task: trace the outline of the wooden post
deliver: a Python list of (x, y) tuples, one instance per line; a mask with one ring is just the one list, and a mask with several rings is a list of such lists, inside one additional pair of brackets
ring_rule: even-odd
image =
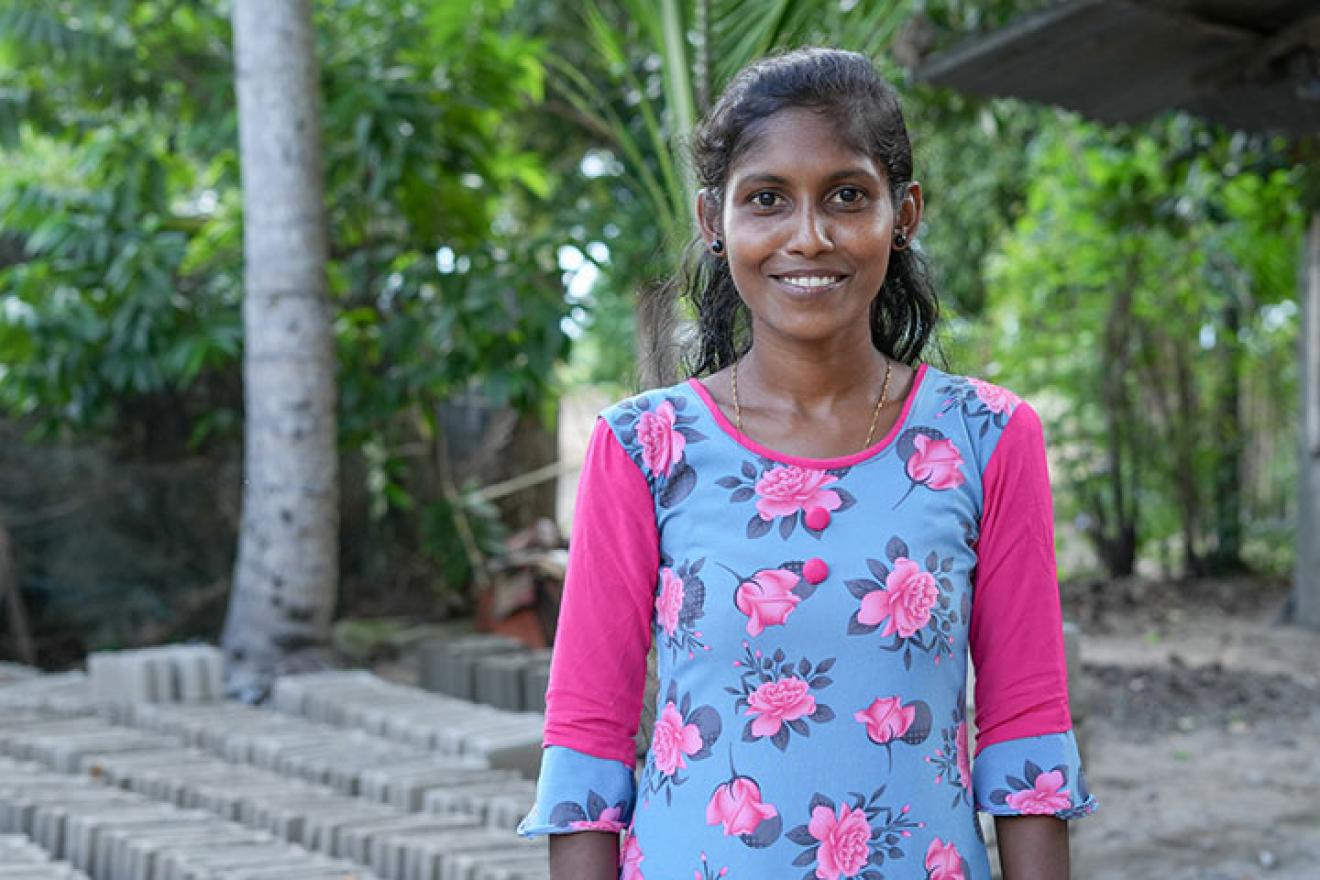
[(1295, 622), (1304, 626), (1320, 629), (1320, 210), (1313, 212), (1304, 242), (1299, 284), (1302, 321), (1299, 346), (1300, 350), (1301, 428), (1298, 484), (1299, 488), (1296, 540), (1296, 568), (1291, 616)]

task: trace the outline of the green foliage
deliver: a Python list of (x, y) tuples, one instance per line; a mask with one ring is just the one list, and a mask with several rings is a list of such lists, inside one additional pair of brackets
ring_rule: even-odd
[[(989, 265), (989, 310), (995, 377), (1042, 399), (1068, 488), (1059, 508), (1065, 516), (1082, 514), (1098, 541), (1127, 514), (1151, 550), (1175, 540), (1192, 572), (1232, 539), (1212, 514), (1225, 484), (1236, 485), (1241, 447), (1239, 386), (1291, 401), (1294, 388), (1292, 315), (1278, 305), (1292, 298), (1302, 219), (1295, 195), (1299, 170), (1289, 164), (1282, 144), (1217, 133), (1183, 117), (1141, 128), (1108, 130), (1073, 121), (1044, 130), (1033, 142), (1025, 210)], [(1286, 434), (1292, 430), (1287, 404), (1269, 424), (1248, 424), (1245, 430)], [(1264, 483), (1256, 488), (1272, 498), (1278, 490)], [(1267, 478), (1288, 480), (1286, 467)]]
[[(242, 204), (227, 1), (65, 0), (45, 4), (0, 0), (0, 357), (0, 409), (25, 419), (47, 437), (67, 433), (116, 439), (126, 456), (182, 456), (207, 444), (234, 446), (241, 423)], [(433, 556), (449, 554), (441, 510), (415, 472), (419, 415), (455, 394), (476, 393), (495, 404), (553, 413), (555, 368), (569, 352), (560, 322), (567, 312), (555, 252), (564, 237), (547, 206), (562, 183), (558, 170), (526, 145), (546, 89), (541, 43), (527, 34), (510, 0), (416, 4), (393, 0), (316, 0), (315, 9), (322, 82), (326, 194), (331, 248), (330, 279), (340, 383), (340, 443), (373, 450), (371, 480), (378, 519), (396, 513), (411, 526), (394, 530)], [(143, 412), (177, 411), (182, 429), (160, 450), (140, 443)]]
[[(0, 392), (8, 408), (44, 417), (50, 427), (110, 430), (124, 396), (190, 386), (207, 369), (237, 369), (241, 257), (241, 219), (227, 22), (220, 3), (193, 5), (83, 0), (42, 9), (17, 1), (0, 6), (0, 47), (15, 64), (4, 85), (47, 112), (27, 114), (12, 173), (0, 175), (0, 228), (22, 237), (22, 259), (0, 271), (7, 297), (0, 351), (9, 370)], [(414, 401), (421, 388), (440, 396), (485, 378), (494, 397), (528, 406), (546, 396), (551, 367), (565, 352), (549, 225), (532, 213), (554, 186), (537, 155), (519, 147), (519, 110), (541, 98), (544, 84), (538, 44), (507, 26), (508, 2), (413, 4), (324, 0), (317, 8), (324, 81), (326, 174), (334, 261), (329, 273), (342, 306), (338, 340), (347, 360), (346, 439), (352, 439), (387, 406), (397, 408)], [(455, 267), (444, 270), (434, 255), (446, 247)]]
[[(909, 0), (903, 3), (593, 0), (584, 5), (523, 0), (316, 0), (334, 325), (339, 364), (341, 444), (366, 451), (374, 514), (408, 536), (457, 583), (468, 575), (444, 495), (417, 473), (438, 402), (475, 391), (489, 400), (550, 411), (570, 344), (563, 327), (586, 328), (577, 376), (623, 384), (632, 373), (633, 307), (637, 291), (669, 271), (694, 228), (684, 137), (736, 70), (765, 52), (814, 42), (857, 49), (876, 59), (902, 92), (928, 208), (919, 244), (932, 260), (948, 319), (945, 338), (952, 368), (987, 375), (1033, 398), (1046, 418), (1061, 477), (1060, 514), (1090, 519), (1094, 536), (1131, 517), (1146, 555), (1212, 556), (1227, 538), (1214, 514), (1227, 462), (1240, 458), (1244, 557), (1258, 565), (1287, 522), (1294, 472), (1296, 269), (1305, 180), (1296, 151), (1271, 141), (1227, 135), (1175, 116), (1140, 128), (1105, 130), (1052, 110), (1010, 101), (982, 101), (906, 82), (895, 53), (943, 47), (1048, 4), (1049, 0)], [(0, 407), (51, 434), (70, 431), (129, 442), (144, 409), (184, 414), (174, 451), (237, 440), (240, 406), (242, 216), (227, 0), (0, 0)], [(566, 295), (561, 249), (600, 274), (594, 286)], [(481, 542), (498, 538), (490, 512), (469, 511)], [(1245, 433), (1225, 431), (1234, 392)]]

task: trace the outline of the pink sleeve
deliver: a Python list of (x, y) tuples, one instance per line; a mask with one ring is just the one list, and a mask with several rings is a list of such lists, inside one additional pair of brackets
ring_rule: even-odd
[(651, 492), (640, 469), (628, 456), (605, 421), (598, 419), (588, 447), (578, 489), (569, 548), (569, 559), (546, 699), (545, 746), (564, 746), (592, 756), (620, 761), (631, 767), (635, 765), (635, 740), (645, 683), (646, 660), (652, 638), (651, 619), (659, 560), (658, 535)]
[(978, 754), (987, 746), (1007, 740), (1069, 731), (1072, 727), (1068, 701), (1066, 663), (1054, 548), (1051, 492), (1040, 418), (1026, 403), (1018, 404), (983, 473), (984, 498), (969, 640), (976, 675), (975, 698)]

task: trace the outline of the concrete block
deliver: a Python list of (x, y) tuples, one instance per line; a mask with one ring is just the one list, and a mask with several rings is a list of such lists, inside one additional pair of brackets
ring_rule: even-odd
[(114, 704), (165, 702), (182, 702), (193, 703), (220, 700), (223, 696), (223, 655), (217, 648), (201, 645), (174, 645), (123, 651), (93, 652), (87, 659), (91, 690), (98, 698)]
[(535, 800), (535, 784), (525, 779), (506, 779), (491, 781), (480, 781), (434, 789), (427, 792), (423, 800), (423, 809), (428, 812), (447, 814), (457, 813), (478, 816), (488, 826), (492, 800), (511, 798), (524, 803), (520, 817), (525, 814)]
[(420, 664), (419, 684), (423, 689), (466, 699), (474, 698), (476, 665), (481, 658), (497, 655), (527, 651), (526, 647), (516, 640), (506, 636), (491, 634), (475, 634), (451, 639), (435, 639), (422, 643), (419, 650)]
[(520, 707), (523, 711), (545, 712), (545, 696), (548, 686), (551, 661), (551, 652), (547, 650), (533, 652), (525, 669), (523, 690), (526, 704)]
[(43, 674), (22, 677), (0, 684), (0, 719), (17, 710), (39, 710), (51, 715), (71, 717), (90, 714), (98, 708), (98, 701), (94, 698), (86, 674), (75, 672)]
[(526, 690), (527, 670), (534, 667), (539, 668), (547, 663), (549, 651), (519, 651), (512, 653), (483, 657), (476, 661), (474, 698), (478, 702), (509, 711), (525, 711), (528, 707), (528, 695)]

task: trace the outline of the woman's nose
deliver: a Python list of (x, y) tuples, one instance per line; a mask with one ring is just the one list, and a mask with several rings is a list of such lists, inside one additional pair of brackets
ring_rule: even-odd
[(833, 250), (834, 245), (827, 220), (821, 212), (811, 207), (805, 207), (794, 213), (792, 235), (785, 248), (790, 252), (809, 256)]

